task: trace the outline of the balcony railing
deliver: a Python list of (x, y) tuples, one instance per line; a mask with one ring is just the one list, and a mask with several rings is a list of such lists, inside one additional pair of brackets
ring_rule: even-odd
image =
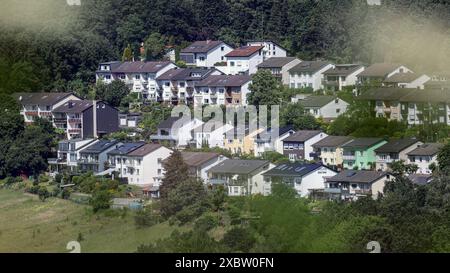
[(70, 123), (81, 123), (81, 118), (69, 118), (68, 121)]
[(53, 119), (54, 123), (65, 123), (63, 124), (67, 123), (67, 119), (65, 118), (55, 118)]
[(345, 160), (356, 160), (356, 155), (345, 155), (344, 153), (343, 158)]
[(76, 161), (80, 164), (97, 164), (100, 162), (96, 159), (92, 159), (82, 158), (83, 159), (79, 159)]

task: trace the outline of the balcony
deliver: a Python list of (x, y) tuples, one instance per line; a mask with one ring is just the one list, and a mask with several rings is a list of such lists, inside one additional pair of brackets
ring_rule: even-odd
[(54, 123), (63, 124), (67, 123), (67, 119), (65, 118), (55, 118), (53, 119)]
[(65, 164), (66, 162), (65, 160), (58, 158), (49, 158), (47, 159), (48, 163), (48, 164), (53, 165), (61, 164)]
[(227, 183), (228, 182), (224, 179), (209, 179), (209, 183), (215, 185), (223, 185)]
[(335, 80), (334, 81), (332, 80), (323, 80), (323, 85), (332, 86), (339, 86), (339, 81)]
[(27, 110), (26, 112), (25, 110), (25, 115), (30, 116), (37, 116), (39, 115), (37, 110)]
[(100, 162), (96, 159), (90, 158), (81, 158), (83, 159), (78, 159), (77, 162), (79, 164), (97, 164)]
[(81, 121), (81, 118), (69, 118), (68, 121), (70, 123), (81, 123), (82, 119)]
[(369, 189), (357, 189), (359, 190), (355, 190), (354, 193), (358, 195), (371, 195), (372, 193), (373, 192)]
[(68, 129), (68, 133), (71, 134), (77, 134), (81, 133), (81, 128), (74, 128), (72, 129)]
[(343, 155), (343, 160), (354, 160), (352, 161), (356, 160), (356, 155), (346, 154)]

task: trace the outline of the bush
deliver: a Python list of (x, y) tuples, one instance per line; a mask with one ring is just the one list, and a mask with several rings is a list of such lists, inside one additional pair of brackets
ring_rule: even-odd
[(256, 239), (254, 235), (251, 231), (250, 229), (246, 228), (239, 227), (235, 227), (230, 230), (224, 235), (223, 242), (226, 246), (230, 248), (230, 251), (236, 251), (249, 252), (256, 242)]
[(217, 226), (219, 224), (217, 218), (212, 215), (205, 215), (197, 220), (195, 223), (195, 224), (194, 228), (198, 230), (203, 231), (205, 232), (210, 230)]
[(37, 185), (33, 185), (30, 187), (28, 187), (24, 190), (27, 192), (33, 194), (38, 194), (40, 187)]
[(99, 211), (100, 210), (109, 209), (111, 204), (111, 195), (108, 191), (104, 190), (100, 190), (102, 191), (95, 191), (89, 203), (93, 208), (93, 210), (95, 213)]
[(39, 199), (42, 201), (45, 201), (49, 196), (50, 198), (50, 192), (46, 189), (48, 188), (41, 186), (43, 187), (39, 187), (38, 192)]
[(70, 190), (69, 190), (66, 188), (64, 188), (61, 193), (61, 197), (62, 199), (66, 199), (66, 200), (70, 198)]
[(62, 181), (63, 177), (64, 176), (60, 174), (56, 174), (54, 180), (57, 184), (60, 184)]
[(179, 221), (181, 226), (188, 223), (191, 222), (198, 217), (203, 213), (205, 209), (203, 208), (201, 204), (197, 204), (199, 205), (195, 205), (187, 207), (175, 214), (175, 219)]
[(48, 176), (41, 174), (39, 177), (38, 181), (40, 182), (38, 183), (46, 183), (50, 181), (48, 180), (50, 180)]
[(155, 215), (152, 211), (151, 209), (142, 209), (144, 210), (137, 211), (134, 218), (135, 220), (135, 224), (137, 228), (143, 228), (150, 227), (159, 223), (160, 221), (160, 216)]

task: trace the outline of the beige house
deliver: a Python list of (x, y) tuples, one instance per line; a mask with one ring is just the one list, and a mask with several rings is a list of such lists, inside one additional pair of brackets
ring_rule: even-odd
[(329, 136), (312, 145), (317, 156), (321, 160), (323, 164), (327, 166), (332, 167), (342, 168), (343, 164), (343, 150), (342, 145), (348, 143), (353, 140), (351, 137), (343, 136)]
[(397, 161), (403, 161), (406, 163), (408, 160), (408, 153), (411, 152), (423, 144), (423, 143), (415, 139), (394, 139), (380, 147), (375, 150), (376, 156), (376, 169), (380, 171), (390, 171), (391, 169), (389, 165)]
[(235, 154), (254, 154), (255, 140), (257, 135), (264, 131), (264, 128), (260, 128), (250, 132), (249, 128), (245, 128), (245, 132), (239, 132), (239, 128), (233, 128), (233, 129), (225, 133), (224, 142), (224, 148)]

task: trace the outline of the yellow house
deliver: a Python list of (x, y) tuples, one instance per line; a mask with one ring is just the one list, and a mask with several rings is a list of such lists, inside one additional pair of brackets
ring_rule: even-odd
[(351, 141), (352, 139), (351, 137), (341, 136), (329, 136), (312, 145), (317, 156), (321, 160), (324, 165), (332, 167), (343, 167), (343, 150), (342, 145), (343, 145)]
[(243, 138), (240, 136), (244, 134), (239, 134), (237, 128), (233, 128), (231, 134), (229, 130), (226, 134), (225, 132), (224, 143), (224, 148), (235, 154), (254, 154), (255, 136), (264, 131), (264, 128), (260, 128), (251, 132), (250, 132), (249, 128), (245, 128), (245, 135)]

